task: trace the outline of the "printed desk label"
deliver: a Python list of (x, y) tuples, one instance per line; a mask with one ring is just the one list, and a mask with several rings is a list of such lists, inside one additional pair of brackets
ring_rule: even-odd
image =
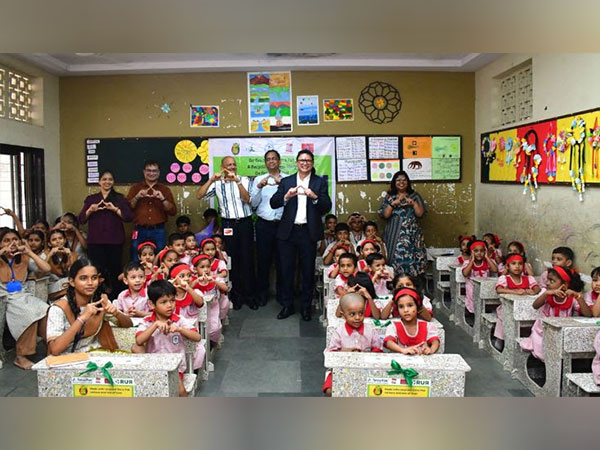
[(368, 378), (367, 383), (367, 397), (430, 397), (431, 380), (423, 380), (417, 379), (413, 380), (413, 386), (409, 387), (404, 378)]
[(134, 397), (134, 388), (135, 384), (133, 379), (125, 378), (118, 378), (114, 379), (114, 386), (111, 386), (108, 380), (103, 377), (72, 377), (73, 395), (75, 397)]

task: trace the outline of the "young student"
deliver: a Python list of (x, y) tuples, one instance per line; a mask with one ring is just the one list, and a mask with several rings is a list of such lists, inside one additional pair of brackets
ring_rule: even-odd
[(86, 238), (83, 233), (79, 229), (79, 223), (77, 217), (72, 212), (68, 212), (56, 219), (54, 229), (62, 230), (66, 236), (66, 242), (65, 246), (78, 255), (83, 257), (87, 248), (87, 243)]
[(116, 317), (119, 327), (132, 327), (132, 322), (129, 316), (121, 312), (110, 302), (105, 294), (100, 294), (100, 276), (96, 267), (86, 259), (82, 258), (75, 261), (68, 271), (68, 288), (65, 296), (54, 303), (48, 310), (46, 339), (48, 346), (48, 353), (55, 356), (66, 353), (85, 352), (98, 348), (114, 351), (118, 348), (110, 325), (107, 320), (107, 314)]
[(392, 322), (386, 329), (386, 334), (384, 340), (384, 346), (393, 352), (397, 352), (407, 355), (427, 355), (432, 354), (438, 351), (440, 343), (437, 327), (430, 322), (423, 321), (418, 319), (417, 314), (422, 307), (422, 301), (420, 295), (414, 289), (406, 288), (402, 288), (394, 294), (394, 301), (397, 306), (401, 321)]
[[(369, 324), (364, 324), (365, 299), (357, 293), (350, 293), (343, 296), (340, 300), (340, 310), (345, 322), (336, 328), (333, 333), (326, 351), (361, 352), (382, 352), (379, 335), (375, 329)], [(326, 376), (326, 380), (323, 386), (323, 391), (326, 396), (331, 396), (332, 380), (331, 372), (329, 371)]]
[[(523, 274), (527, 276), (534, 276), (534, 272), (532, 266), (527, 261), (525, 247), (521, 242), (517, 241), (511, 241), (507, 247), (507, 255), (514, 254), (518, 254), (522, 256), (524, 260), (523, 267)], [(498, 265), (498, 273), (502, 275), (507, 275), (507, 270), (506, 265), (502, 263)]]
[[(526, 262), (525, 257), (518, 253), (512, 253), (507, 255), (504, 264), (506, 271), (506, 275), (501, 275), (496, 284), (496, 293), (501, 294), (530, 295), (536, 295), (540, 292), (540, 288), (534, 277), (530, 275), (526, 275), (524, 270)], [(494, 333), (494, 338), (493, 345), (498, 351), (502, 352), (504, 347), (503, 320), (503, 307), (501, 305), (496, 308), (497, 318)]]
[[(225, 286), (227, 286), (228, 272), (226, 262), (217, 258), (217, 249), (215, 240), (211, 238), (207, 238), (202, 241), (200, 245), (202, 253), (209, 257), (210, 267), (210, 273), (213, 278), (217, 279)], [(230, 302), (227, 294), (228, 290), (223, 291), (221, 289), (218, 301), (219, 307), (219, 317), (222, 321), (227, 315), (230, 308)]]
[(200, 253), (196, 239), (194, 233), (190, 232), (181, 233), (184, 239), (184, 254), (179, 261), (186, 264), (191, 267), (192, 267), (191, 263), (192, 259)]
[(150, 308), (145, 288), (146, 282), (146, 276), (144, 266), (139, 262), (132, 261), (126, 265), (123, 271), (123, 282), (128, 288), (121, 292), (113, 303), (117, 309), (131, 317), (145, 317), (150, 314)]
[(385, 244), (381, 236), (379, 236), (377, 223), (373, 221), (366, 221), (363, 226), (364, 233), (367, 240), (372, 240), (376, 241), (380, 248), (380, 253), (387, 259), (387, 249)]
[(175, 314), (194, 321), (198, 321), (199, 310), (204, 304), (204, 299), (201, 292), (192, 286), (192, 273), (188, 264), (182, 263), (176, 263), (169, 269), (169, 281), (176, 288), (175, 299)]
[[(498, 269), (496, 264), (487, 250), (487, 245), (485, 241), (475, 240), (470, 244), (469, 249), (471, 253), (471, 258), (463, 263), (462, 272), (466, 280), (465, 287), (465, 306), (467, 310), (471, 315), (474, 313), (473, 292), (473, 285), (470, 277), (476, 276), (485, 278), (489, 277), (492, 272), (496, 273)], [(472, 316), (465, 315), (466, 319), (472, 319)]]
[(548, 270), (547, 283), (547, 290), (543, 291), (535, 300), (532, 305), (534, 309), (538, 309), (540, 316), (534, 323), (530, 336), (521, 341), (520, 345), (523, 350), (531, 352), (533, 356), (544, 362), (543, 332), (542, 317), (571, 317), (576, 304), (579, 304), (582, 316), (591, 317), (591, 312), (581, 293), (585, 286), (578, 273), (559, 266), (554, 266)]
[(230, 268), (231, 264), (230, 258), (225, 250), (225, 244), (223, 236), (220, 234), (216, 234), (211, 237), (215, 242), (217, 250), (217, 257), (221, 260), (225, 262), (227, 267)]
[(173, 233), (168, 236), (167, 247), (173, 250), (177, 253), (179, 261), (183, 262), (182, 260), (185, 256), (185, 239), (183, 235), (179, 233)]
[[(422, 289), (417, 279), (410, 275), (405, 273), (396, 275), (392, 281), (392, 285), (394, 292), (404, 288), (409, 288), (418, 292), (422, 300), (421, 306), (417, 312), (417, 318), (428, 322), (432, 320), (433, 316), (433, 309), (430, 298), (422, 294)], [(400, 316), (397, 304), (397, 302), (393, 300), (381, 305), (381, 318), (386, 319), (392, 317), (396, 318)]]
[[(145, 318), (143, 322), (138, 327), (136, 334), (136, 345), (145, 347), (145, 353), (179, 353), (183, 355), (183, 360), (179, 367), (179, 395), (183, 397), (186, 393), (183, 383), (183, 374), (187, 367), (183, 337), (196, 342), (201, 342), (201, 337), (194, 322), (184, 317), (175, 314), (175, 287), (170, 283), (164, 280), (157, 280), (148, 287), (148, 297), (152, 304), (153, 314)], [(196, 346), (198, 350), (194, 355), (194, 369), (201, 369), (204, 358), (204, 348), (201, 344)]]
[(53, 229), (48, 236), (48, 248), (42, 257), (49, 263), (51, 269), (48, 289), (49, 299), (54, 300), (65, 295), (66, 289), (67, 275), (70, 267), (78, 258), (77, 252), (72, 250), (66, 246), (66, 235), (64, 231), (60, 229)]
[[(380, 319), (380, 310), (375, 301), (376, 295), (374, 287), (369, 275), (363, 272), (357, 272), (356, 274), (348, 277), (348, 288), (345, 294), (352, 293), (356, 293), (362, 296), (365, 300), (365, 304), (364, 317), (371, 317), (375, 319)], [(339, 303), (336, 312), (336, 317), (342, 317), (342, 311)]]
[(357, 267), (359, 271), (365, 272), (369, 268), (366, 260), (369, 255), (376, 253), (381, 253), (381, 248), (379, 244), (375, 240), (369, 239), (365, 239), (359, 243), (359, 244), (356, 248), (359, 258)]
[[(564, 268), (571, 269), (575, 268), (573, 266), (575, 260), (575, 256), (573, 250), (568, 247), (562, 246), (556, 248), (552, 250), (551, 261), (552, 266), (558, 266)], [(542, 273), (540, 280), (540, 285), (543, 290), (547, 287), (547, 280), (548, 272), (546, 271)]]
[(328, 245), (323, 255), (323, 262), (325, 266), (332, 264), (333, 258), (333, 254), (336, 248), (341, 247), (349, 247), (350, 250), (349, 253), (355, 253), (355, 247), (350, 243), (349, 236), (350, 230), (349, 226), (345, 223), (338, 223), (335, 228), (336, 241)]
[(349, 237), (352, 244), (355, 249), (366, 237), (363, 231), (363, 226), (366, 220), (359, 212), (353, 212), (348, 218), (347, 223), (350, 229)]
[(600, 301), (597, 300), (600, 294), (600, 267), (597, 267), (592, 270), (591, 275), (592, 278), (591, 291), (586, 294), (584, 299), (588, 305), (591, 309), (593, 317), (600, 317)]
[(470, 252), (469, 247), (472, 242), (476, 239), (475, 236), (465, 236), (461, 235), (458, 239), (460, 251), (462, 253), (458, 256), (456, 265), (462, 267), (462, 266), (466, 260), (470, 259)]
[(146, 284), (147, 284), (151, 281), (154, 276), (155, 279), (158, 272), (158, 267), (154, 263), (156, 256), (156, 250), (157, 248), (154, 242), (150, 241), (146, 241), (141, 243), (137, 247), (139, 261), (143, 268), (144, 268)]
[(384, 256), (380, 253), (372, 253), (367, 256), (365, 261), (368, 269), (368, 273), (371, 277), (377, 297), (385, 297), (391, 294), (388, 283), (392, 281), (392, 275), (387, 269), (385, 263), (386, 262)]
[(598, 332), (595, 338), (594, 343), (594, 347), (596, 354), (593, 360), (592, 365), (592, 371), (594, 379), (595, 384), (600, 386), (600, 332)]
[(489, 258), (497, 264), (502, 261), (502, 252), (500, 248), (500, 245), (502, 241), (496, 234), (492, 233), (487, 233), (483, 235), (483, 239), (487, 245), (487, 251)]
[(177, 233), (182, 234), (182, 235), (188, 232), (191, 232), (191, 221), (189, 217), (184, 215), (177, 217), (176, 221)]
[(34, 364), (27, 357), (36, 353), (36, 337), (45, 335), (45, 317), (48, 306), (45, 301), (26, 292), (23, 285), (28, 277), (29, 259), (33, 260), (38, 270), (42, 273), (48, 272), (51, 268), (47, 263), (31, 250), (26, 241), (22, 240), (17, 230), (5, 229), (0, 232), (0, 296), (4, 297), (3, 301), (6, 306), (6, 323), (11, 334), (16, 341), (16, 357), (14, 361), (14, 365), (27, 371)]
[(221, 228), (218, 221), (219, 216), (217, 210), (211, 208), (207, 208), (203, 214), (203, 216), (206, 226), (200, 232), (196, 233), (196, 238), (199, 243), (204, 239), (208, 238), (216, 234), (221, 234)]
[(319, 242), (319, 246), (318, 250), (320, 255), (323, 255), (327, 246), (328, 246), (336, 241), (335, 228), (337, 224), (337, 217), (333, 214), (327, 214), (325, 217), (325, 226), (324, 235), (323, 239)]
[(157, 261), (159, 268), (156, 272), (151, 281), (158, 280), (167, 280), (169, 276), (169, 272), (172, 266), (178, 262), (179, 262), (179, 257), (178, 253), (174, 250), (168, 247), (160, 251), (157, 256)]
[(344, 254), (349, 252), (350, 249), (349, 246), (340, 246), (335, 249), (334, 254), (333, 261), (335, 262), (326, 268), (327, 274), (329, 279), (334, 279), (338, 276), (339, 272), (339, 257)]
[(30, 229), (31, 230), (37, 230), (41, 231), (44, 235), (45, 236), (47, 236), (50, 230), (50, 226), (48, 222), (46, 220), (42, 219), (37, 219), (33, 224)]
[(204, 297), (208, 307), (207, 318), (209, 329), (211, 345), (213, 346), (218, 344), (220, 340), (222, 325), (220, 317), (220, 310), (219, 297), (221, 293), (227, 292), (228, 288), (226, 284), (218, 277), (214, 277), (211, 273), (210, 257), (204, 254), (200, 254), (194, 258), (192, 263), (196, 269), (197, 275), (195, 282), (194, 288), (200, 291)]
[(338, 298), (341, 298), (345, 294), (348, 289), (348, 277), (357, 273), (357, 262), (358, 260), (355, 254), (351, 253), (345, 253), (340, 256), (338, 261), (339, 267), (339, 273), (335, 279), (334, 286), (334, 290)]
[[(29, 230), (27, 237), (27, 243), (30, 249), (37, 255), (41, 257), (44, 253), (45, 247), (45, 237), (43, 233), (39, 230)], [(30, 258), (29, 261), (28, 272), (29, 270), (29, 279), (35, 279), (40, 271), (36, 264), (34, 259)]]

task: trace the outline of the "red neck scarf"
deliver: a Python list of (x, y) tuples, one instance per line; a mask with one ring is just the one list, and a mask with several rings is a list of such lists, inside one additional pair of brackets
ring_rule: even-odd
[(546, 297), (546, 301), (553, 310), (554, 317), (559, 317), (561, 310), (568, 310), (572, 308), (573, 303), (574, 299), (572, 295), (568, 297), (561, 303), (557, 303), (555, 298), (552, 294)]

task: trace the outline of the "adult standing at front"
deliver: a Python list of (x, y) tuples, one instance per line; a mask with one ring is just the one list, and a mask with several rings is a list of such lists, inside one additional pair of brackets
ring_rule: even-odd
[(85, 199), (83, 207), (78, 218), (80, 224), (88, 223), (87, 251), (89, 259), (94, 263), (109, 285), (111, 293), (115, 294), (118, 283), (118, 276), (121, 272), (121, 264), (122, 250), (125, 239), (123, 222), (131, 222), (133, 218), (133, 212), (126, 198), (114, 190), (114, 177), (111, 171), (106, 170), (101, 173), (99, 180), (100, 192), (90, 195)]
[(380, 216), (389, 221), (385, 229), (383, 238), (388, 250), (389, 263), (393, 266), (395, 273), (405, 273), (418, 278), (425, 272), (427, 261), (422, 229), (418, 221), (426, 212), (425, 205), (420, 195), (413, 190), (408, 174), (404, 170), (395, 173), (390, 183), (390, 187), (379, 211)]
[(144, 181), (134, 184), (130, 189), (127, 197), (134, 212), (134, 221), (135, 225), (132, 237), (131, 256), (131, 261), (138, 261), (137, 247), (139, 243), (150, 240), (154, 242), (159, 250), (165, 247), (166, 240), (165, 227), (168, 216), (173, 216), (178, 212), (170, 188), (158, 182), (160, 171), (158, 162), (154, 160), (146, 160), (143, 168)]
[(203, 185), (199, 188), (196, 195), (198, 199), (217, 196), (222, 224), (223, 234), (227, 250), (231, 257), (232, 263), (231, 277), (232, 285), (231, 299), (234, 309), (239, 310), (245, 302), (251, 310), (259, 309), (254, 297), (255, 284), (253, 250), (254, 235), (253, 237), (252, 211), (250, 204), (250, 181), (248, 177), (238, 176), (236, 162), (233, 157), (227, 156), (221, 162), (222, 173), (217, 172)]
[[(276, 237), (277, 229), (283, 213), (283, 208), (273, 209), (270, 204), (270, 200), (277, 190), (282, 178), (288, 176), (280, 171), (280, 154), (275, 150), (268, 150), (264, 156), (267, 173), (256, 177), (251, 190), (251, 204), (258, 217), (255, 227), (256, 237), (257, 261), (257, 294), (259, 307), (266, 305), (268, 300), (270, 270), (274, 257), (277, 258), (276, 245)], [(276, 289), (276, 299), (281, 305), (280, 270), (280, 264), (276, 263), (277, 274)]]
[(314, 155), (308, 150), (301, 150), (296, 157), (297, 173), (282, 179), (277, 191), (270, 200), (270, 204), (273, 209), (284, 207), (282, 218), (277, 231), (279, 258), (281, 277), (282, 297), (283, 308), (276, 318), (284, 319), (295, 313), (293, 302), (293, 284), (296, 266), (296, 256), (300, 256), (302, 278), (301, 301), (301, 315), (303, 320), (307, 321), (311, 320), (311, 308), (314, 286), (314, 274), (317, 242), (323, 237), (322, 216), (331, 209), (332, 203), (328, 193), (328, 186), (326, 180), (315, 174), (314, 167)]

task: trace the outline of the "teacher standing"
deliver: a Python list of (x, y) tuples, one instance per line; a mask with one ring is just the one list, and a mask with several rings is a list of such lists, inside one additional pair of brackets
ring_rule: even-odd
[(94, 262), (105, 279), (114, 295), (117, 287), (118, 276), (121, 272), (121, 261), (123, 245), (125, 240), (124, 222), (131, 222), (133, 218), (133, 212), (126, 198), (114, 190), (114, 177), (111, 171), (106, 170), (101, 173), (99, 180), (100, 192), (90, 195), (85, 199), (83, 207), (78, 217), (80, 224), (88, 223), (87, 252), (90, 260)]
[(270, 204), (273, 209), (284, 207), (283, 214), (277, 232), (279, 259), (281, 267), (282, 309), (278, 315), (277, 319), (284, 319), (295, 313), (293, 302), (293, 284), (296, 266), (296, 257), (300, 256), (302, 278), (301, 301), (301, 318), (306, 321), (311, 320), (311, 308), (314, 286), (314, 274), (317, 242), (323, 237), (322, 216), (331, 209), (332, 203), (328, 193), (328, 186), (325, 180), (314, 173), (314, 155), (308, 150), (301, 150), (298, 154), (296, 159), (297, 173), (282, 179), (276, 192), (270, 200)]
[(390, 187), (379, 211), (380, 216), (388, 221), (383, 237), (385, 243), (388, 250), (389, 263), (393, 266), (395, 273), (405, 273), (417, 278), (425, 272), (427, 261), (422, 229), (418, 221), (426, 212), (425, 205), (420, 195), (413, 190), (408, 174), (403, 170), (395, 173), (390, 183)]

